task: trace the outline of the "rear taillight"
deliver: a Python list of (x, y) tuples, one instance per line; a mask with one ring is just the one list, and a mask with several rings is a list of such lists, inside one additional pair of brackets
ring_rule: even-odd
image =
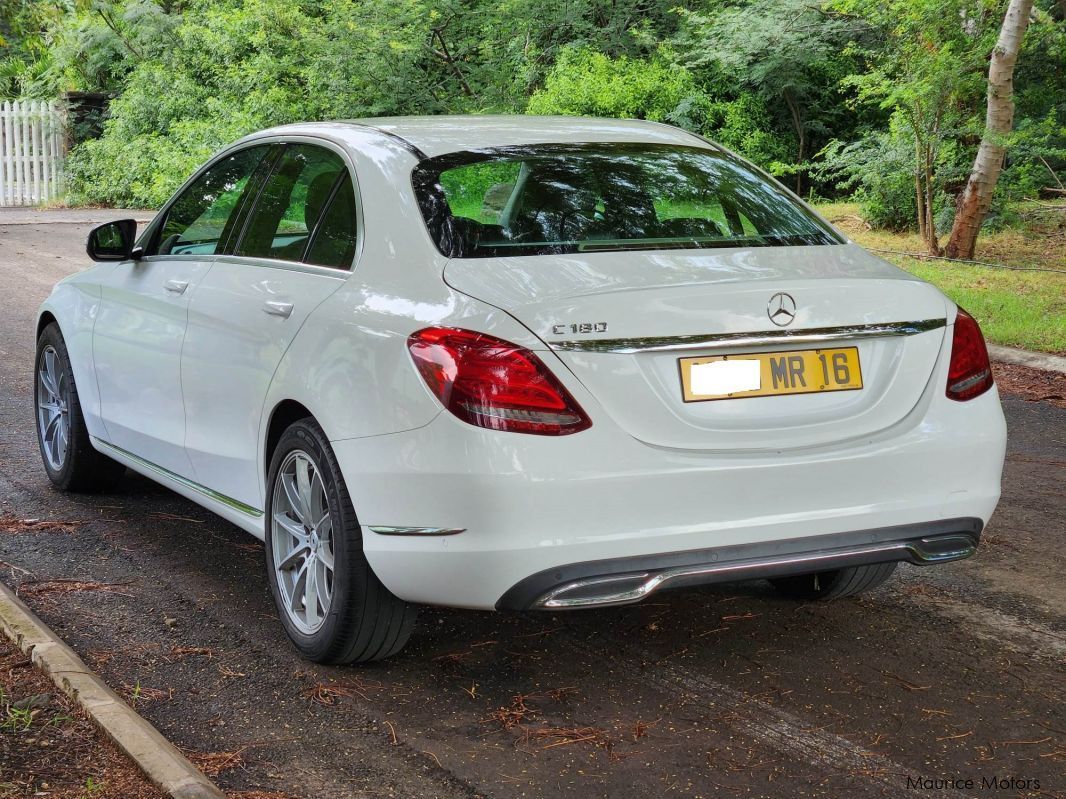
[(408, 339), (409, 351), (420, 373), (430, 389), (451, 413), (470, 424), (496, 430), (558, 436), (579, 432), (591, 426), (591, 421), (566, 389), (534, 353), (509, 342), (469, 330), (433, 327), (414, 332)]
[(991, 367), (984, 339), (979, 326), (975, 319), (960, 307), (955, 322), (946, 393), (948, 398), (959, 401), (972, 399), (987, 391), (994, 384)]

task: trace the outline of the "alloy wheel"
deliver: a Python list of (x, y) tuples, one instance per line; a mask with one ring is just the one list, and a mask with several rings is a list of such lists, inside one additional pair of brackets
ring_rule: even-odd
[(275, 577), (282, 596), (284, 609), (295, 626), (304, 634), (311, 634), (320, 628), (330, 609), (334, 584), (334, 547), (331, 516), (323, 477), (310, 456), (302, 450), (293, 450), (286, 457), (278, 471), (275, 481), (271, 511), (271, 539)]
[(68, 443), (70, 439), (70, 419), (69, 415), (70, 395), (70, 388), (66, 370), (62, 366), (58, 352), (53, 346), (49, 345), (43, 350), (38, 369), (36, 394), (38, 430), (44, 455), (48, 465), (55, 472), (62, 470), (67, 454)]

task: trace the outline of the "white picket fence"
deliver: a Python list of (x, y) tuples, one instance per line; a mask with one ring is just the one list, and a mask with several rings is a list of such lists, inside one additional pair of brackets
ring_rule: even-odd
[(66, 112), (60, 103), (37, 100), (7, 101), (0, 104), (0, 206), (20, 206), (39, 205), (62, 196), (64, 188), (64, 167), (66, 148)]

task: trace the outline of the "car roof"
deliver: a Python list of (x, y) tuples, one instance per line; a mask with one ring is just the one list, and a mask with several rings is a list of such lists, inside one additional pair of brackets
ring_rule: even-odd
[(561, 116), (489, 115), (452, 115), (448, 116), (411, 116), (383, 117), (288, 125), (262, 132), (258, 135), (277, 133), (301, 133), (325, 135), (331, 138), (344, 138), (345, 128), (354, 131), (372, 129), (390, 138), (400, 141), (420, 158), (467, 150), (532, 144), (596, 142), (622, 142), (672, 144), (702, 147), (711, 147), (710, 143), (680, 128), (650, 121)]

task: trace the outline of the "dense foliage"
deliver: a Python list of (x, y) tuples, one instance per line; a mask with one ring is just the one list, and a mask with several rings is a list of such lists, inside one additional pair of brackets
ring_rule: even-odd
[[(0, 96), (52, 96), (70, 89), (114, 94), (103, 136), (78, 144), (71, 156), (72, 186), (78, 200), (156, 206), (209, 154), (245, 132), (287, 121), (414, 113), (551, 113), (641, 117), (680, 125), (719, 141), (756, 161), (804, 194), (858, 195), (874, 223), (895, 229), (916, 228), (919, 219), (934, 232), (946, 230), (982, 132), (987, 61), (1006, 3), (1001, 0), (415, 0), (0, 0)], [(1038, 0), (1015, 80), (1018, 113), (999, 198), (1030, 196), (1066, 177), (1066, 0)], [(1004, 222), (1001, 201), (990, 218), (993, 224)]]

